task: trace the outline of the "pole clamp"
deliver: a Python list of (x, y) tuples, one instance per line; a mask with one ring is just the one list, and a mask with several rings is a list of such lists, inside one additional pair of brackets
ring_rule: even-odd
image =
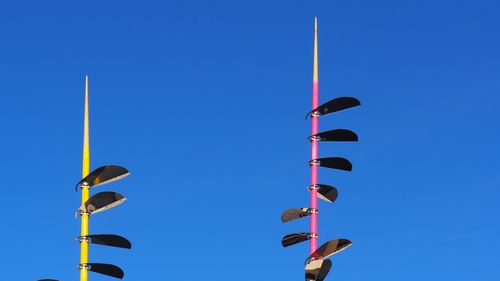
[(315, 208), (309, 208), (308, 210), (309, 214), (318, 214), (319, 212), (319, 210)]
[(79, 269), (83, 269), (90, 270), (90, 265), (86, 264), (78, 264), (77, 267)]
[(90, 187), (89, 183), (85, 182), (84, 182), (80, 184), (77, 184), (75, 187), (75, 191), (78, 191), (78, 187), (82, 188), (80, 189), (90, 188)]
[(312, 239), (314, 238), (315, 239), (319, 238), (319, 234), (315, 233), (309, 233), (309, 238)]
[(314, 184), (307, 186), (307, 188), (309, 191), (314, 190), (319, 190), (320, 187), (319, 184)]
[(320, 116), (320, 115), (319, 111), (314, 111), (311, 113), (311, 117), (316, 117), (316, 118)]
[(320, 161), (316, 159), (312, 159), (314, 160), (310, 160), (309, 163), (310, 166), (318, 166), (320, 165)]
[(311, 136), (309, 139), (310, 142), (316, 141), (317, 142), (321, 141), (321, 138), (318, 136)]
[(90, 239), (88, 237), (84, 236), (80, 236), (75, 239), (80, 242), (85, 242), (90, 243)]

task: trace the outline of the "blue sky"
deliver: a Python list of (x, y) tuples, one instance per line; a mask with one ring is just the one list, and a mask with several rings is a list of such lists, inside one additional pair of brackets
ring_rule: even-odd
[[(279, 242), (284, 234), (308, 230), (308, 220), (281, 225), (280, 216), (283, 209), (307, 206), (309, 144), (305, 141), (311, 126), (303, 117), (310, 110), (313, 18), (319, 16), (320, 102), (348, 94), (361, 99), (362, 107), (321, 118), (319, 129), (350, 128), (360, 135), (360, 143), (321, 144), (320, 156), (344, 156), (353, 162), (353, 173), (320, 170), (320, 182), (336, 186), (340, 194), (334, 205), (320, 202), (320, 243), (335, 238), (350, 238), (355, 245), (333, 258), (333, 268), (327, 280), (456, 280), (497, 280), (500, 274), (499, 209), (500, 72), (499, 5), (498, 1), (182, 1), (5, 1), (0, 4), (0, 80), (2, 135), (0, 150), (2, 157), (4, 211), (0, 213), (2, 279), (29, 280), (52, 277), (61, 280), (78, 280), (79, 247), (73, 238), (79, 234), (79, 221), (73, 218), (81, 197), (73, 187), (80, 180), (84, 74), (90, 74), (91, 136), (91, 167), (117, 163), (128, 168), (133, 174), (120, 182), (96, 188), (93, 192), (115, 190), (129, 198), (125, 204), (91, 218), (91, 232), (120, 234), (132, 240), (133, 251), (93, 246), (89, 261), (117, 264), (125, 270), (125, 280), (303, 280), (303, 264), (308, 252), (307, 242), (284, 250)], [(113, 280), (93, 273), (89, 280)]]

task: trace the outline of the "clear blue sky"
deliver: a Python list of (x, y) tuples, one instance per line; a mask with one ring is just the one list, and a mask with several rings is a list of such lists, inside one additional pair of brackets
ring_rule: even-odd
[[(125, 269), (125, 280), (303, 280), (303, 264), (308, 252), (307, 242), (284, 250), (279, 243), (284, 234), (308, 230), (308, 220), (281, 225), (280, 216), (283, 209), (307, 206), (309, 144), (305, 141), (311, 126), (303, 117), (310, 110), (313, 17), (320, 17), (320, 101), (350, 94), (362, 100), (363, 106), (321, 119), (320, 129), (351, 128), (361, 137), (358, 144), (321, 144), (320, 156), (345, 156), (354, 163), (352, 174), (321, 169), (320, 181), (337, 187), (341, 196), (333, 206), (320, 202), (320, 242), (342, 237), (352, 239), (354, 246), (334, 257), (329, 280), (357, 281), (376, 280), (412, 280), (497, 281), (500, 274), (499, 206), (500, 198), (500, 124), (500, 4), (496, 1), (368, 1), (3, 1), (0, 5), (0, 81), (2, 133), (0, 152), (2, 158), (1, 267), (3, 280), (35, 280), (44, 276), (78, 281), (79, 246), (73, 238), (79, 234), (79, 221), (73, 217), (81, 196), (73, 187), (80, 180), (84, 74), (91, 75), (91, 167), (118, 163), (130, 169), (133, 175), (117, 183), (96, 188), (94, 192), (114, 189), (129, 198), (125, 204), (91, 218), (91, 233), (119, 233), (134, 242), (132, 251), (92, 245), (89, 261), (114, 263)], [(113, 279), (92, 273), (90, 281)]]

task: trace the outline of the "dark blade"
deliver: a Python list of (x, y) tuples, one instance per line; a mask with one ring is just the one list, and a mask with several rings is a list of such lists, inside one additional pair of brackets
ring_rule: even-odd
[(314, 138), (316, 138), (320, 141), (340, 141), (338, 142), (345, 141), (358, 141), (358, 137), (353, 131), (345, 129), (337, 129), (333, 130), (322, 132), (312, 136), (308, 137), (308, 141)]
[(120, 194), (115, 192), (101, 192), (96, 194), (87, 200), (78, 210), (81, 213), (87, 213), (91, 214), (101, 212), (109, 209), (118, 205), (122, 203), (127, 199)]
[(309, 215), (309, 209), (307, 208), (294, 208), (284, 211), (282, 214), (281, 219), (283, 223), (293, 220), (305, 217)]
[(324, 244), (311, 254), (306, 261), (306, 264), (314, 260), (324, 259), (343, 250), (352, 245), (352, 241), (345, 239), (339, 239), (335, 240), (332, 240)]
[(124, 272), (117, 266), (111, 264), (97, 263), (88, 263), (86, 264), (90, 267), (89, 270), (94, 272), (113, 277), (121, 279), (124, 277)]
[(81, 237), (79, 238), (88, 238), (92, 244), (96, 244), (109, 246), (123, 248), (131, 249), (132, 246), (129, 240), (121, 236), (108, 234), (98, 234), (94, 235), (90, 235)]
[(327, 259), (318, 260), (312, 261), (308, 264), (305, 267), (305, 277), (306, 281), (322, 281), (325, 279), (331, 268), (332, 264), (331, 260)]
[(40, 279), (37, 281), (58, 281), (60, 280), (52, 279)]
[(317, 112), (320, 116), (336, 112), (354, 107), (359, 106), (361, 103), (356, 98), (348, 97), (340, 97), (331, 100), (321, 105), (307, 114), (306, 119), (310, 116), (313, 114), (311, 113)]
[(318, 184), (318, 198), (319, 198), (325, 201), (332, 203), (337, 199), (338, 195), (338, 191), (334, 187), (327, 185), (322, 184)]
[(285, 247), (287, 247), (296, 244), (306, 241), (310, 239), (309, 233), (304, 232), (302, 233), (295, 233), (289, 234), (283, 237), (282, 240), (282, 246)]
[(320, 158), (309, 161), (309, 164), (313, 166), (314, 162), (319, 162), (319, 166), (329, 168), (341, 170), (350, 171), (352, 170), (352, 165), (347, 159), (340, 157), (330, 157), (326, 158)]
[(77, 186), (87, 185), (87, 186), (91, 187), (113, 182), (123, 178), (130, 174), (128, 170), (123, 167), (114, 165), (106, 165), (108, 166), (103, 166), (96, 169), (89, 174), (78, 183)]

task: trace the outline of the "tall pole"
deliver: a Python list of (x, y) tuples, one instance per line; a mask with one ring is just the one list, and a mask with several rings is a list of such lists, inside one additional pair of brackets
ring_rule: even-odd
[[(312, 110), (316, 109), (318, 106), (318, 35), (318, 22), (317, 17), (315, 17), (314, 36), (314, 52), (313, 75), (312, 100)], [(310, 231), (311, 235), (310, 244), (310, 251), (311, 255), (317, 248), (318, 228), (318, 213), (314, 211), (310, 215)], [(317, 202), (318, 197), (316, 188), (310, 188), (310, 208), (317, 211)], [(311, 186), (314, 186), (318, 184), (318, 165), (311, 165)], [(318, 140), (311, 140), (311, 159), (318, 159)], [(311, 119), (312, 121), (312, 135), (316, 135), (318, 132), (318, 114), (313, 114)]]
[[(84, 127), (83, 151), (82, 172), (82, 179), (89, 174), (90, 164), (90, 158), (89, 135), (89, 120), (88, 97), (88, 75), (85, 75), (85, 84)], [(88, 241), (80, 241), (80, 264), (84, 264), (88, 263)], [(81, 236), (87, 236), (89, 232), (89, 215), (86, 213), (81, 213)], [(89, 199), (89, 188), (85, 184), (82, 188), (82, 205)], [(85, 267), (80, 267), (80, 281), (88, 281), (88, 269)]]

